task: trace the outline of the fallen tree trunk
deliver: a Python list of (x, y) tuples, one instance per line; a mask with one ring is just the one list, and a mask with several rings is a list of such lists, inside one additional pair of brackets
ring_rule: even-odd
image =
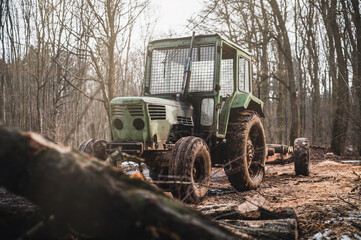
[(97, 238), (107, 238), (148, 239), (236, 239), (237, 237), (203, 215), (168, 197), (148, 184), (137, 179), (131, 179), (120, 171), (87, 155), (82, 154), (65, 147), (49, 142), (39, 135), (34, 133), (22, 133), (0, 127), (0, 184), (5, 186), (8, 190), (23, 196), (49, 212), (69, 223), (73, 229), (80, 233)]

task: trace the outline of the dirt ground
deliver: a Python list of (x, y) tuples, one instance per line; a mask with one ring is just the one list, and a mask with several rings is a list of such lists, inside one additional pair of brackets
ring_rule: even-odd
[(269, 207), (273, 208), (288, 207), (293, 207), (297, 214), (299, 225), (299, 233), (300, 239), (361, 239), (361, 167), (360, 162), (353, 160), (349, 162), (346, 160), (329, 160), (314, 160), (311, 162), (310, 175), (306, 177), (304, 176), (295, 176), (294, 172), (293, 163), (285, 164), (267, 165), (265, 179), (261, 186), (258, 190), (239, 193), (233, 191), (222, 169), (213, 169), (212, 179), (213, 178), (212, 189), (202, 205), (214, 205), (228, 203), (239, 204), (243, 201), (244, 197), (259, 194), (266, 198), (269, 202)]
[[(310, 170), (311, 174), (307, 177), (294, 175), (293, 163), (266, 165), (266, 178), (258, 190), (238, 193), (234, 192), (222, 168), (213, 168), (211, 190), (201, 206), (224, 204), (239, 204), (243, 202), (244, 197), (259, 194), (266, 198), (270, 208), (294, 207), (298, 217), (300, 239), (361, 239), (361, 168), (360, 161), (354, 160), (341, 160), (336, 157), (331, 159), (317, 160), (312, 160)], [(6, 239), (21, 235), (39, 222), (43, 218), (36, 206), (24, 199), (7, 192), (4, 188), (0, 188), (0, 235)], [(17, 228), (14, 229), (12, 224), (16, 224)]]

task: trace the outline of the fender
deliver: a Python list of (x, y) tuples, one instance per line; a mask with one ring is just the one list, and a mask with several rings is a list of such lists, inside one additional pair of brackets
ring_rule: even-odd
[(219, 124), (217, 128), (217, 131), (216, 136), (219, 138), (225, 138), (228, 125), (229, 118), (231, 110), (234, 109), (240, 108), (246, 110), (252, 110), (256, 111), (259, 115), (260, 117), (264, 117), (264, 103), (259, 99), (254, 96), (250, 93), (236, 92), (229, 98), (225, 101), (219, 115)]
[(259, 115), (261, 117), (265, 117), (264, 112), (264, 103), (258, 98), (254, 96), (250, 93), (236, 93), (234, 99), (232, 103), (231, 108), (243, 108), (246, 110), (252, 110), (256, 111)]

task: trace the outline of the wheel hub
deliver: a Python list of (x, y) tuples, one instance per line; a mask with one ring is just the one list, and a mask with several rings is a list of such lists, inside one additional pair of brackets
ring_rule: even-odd
[(202, 180), (202, 160), (201, 158), (197, 158), (194, 163), (193, 168), (193, 178), (196, 183), (202, 182), (203, 178)]
[(255, 153), (254, 145), (253, 144), (250, 138), (249, 140), (248, 138), (247, 143), (247, 161), (248, 169), (251, 165), (251, 163), (254, 157)]

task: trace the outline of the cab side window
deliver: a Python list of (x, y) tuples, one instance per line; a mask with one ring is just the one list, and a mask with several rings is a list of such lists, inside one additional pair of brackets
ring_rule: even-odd
[(250, 92), (250, 73), (249, 75), (250, 68), (250, 64), (249, 60), (241, 56), (240, 58), (239, 56), (238, 76), (239, 82), (239, 90), (247, 92)]
[(230, 48), (225, 45), (223, 45), (222, 54), (221, 64), (220, 75), (220, 84), (221, 88), (220, 91), (220, 95), (223, 97), (227, 97), (227, 95), (232, 95), (234, 90), (234, 71), (235, 63), (234, 63), (236, 58), (234, 50)]

